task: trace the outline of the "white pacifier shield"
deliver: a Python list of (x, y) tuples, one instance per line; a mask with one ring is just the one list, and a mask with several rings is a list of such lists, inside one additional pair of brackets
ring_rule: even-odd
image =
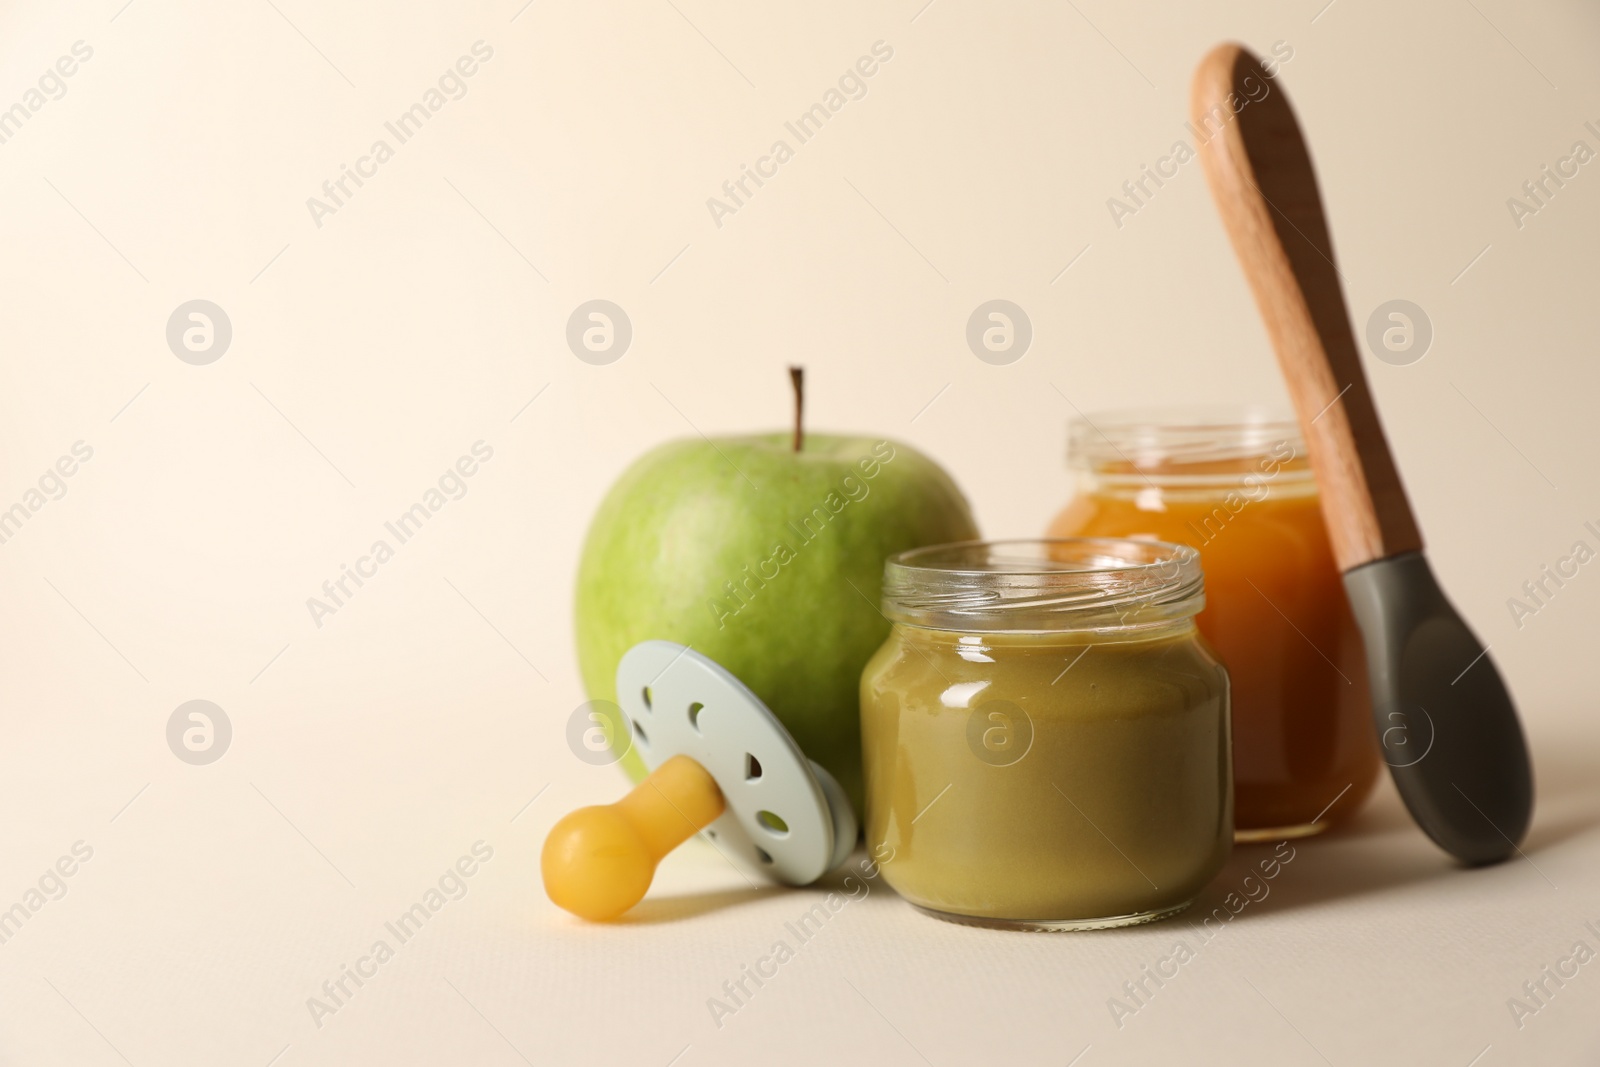
[(807, 885), (843, 862), (855, 844), (858, 826), (846, 793), (827, 771), (807, 758), (778, 719), (748, 687), (718, 663), (678, 643), (656, 640), (635, 645), (623, 656), (617, 670), (618, 701), (633, 725), (635, 747), (650, 771), (678, 753), (692, 757), (712, 775), (725, 797), (727, 810), (703, 832), (720, 848), (785, 885)]

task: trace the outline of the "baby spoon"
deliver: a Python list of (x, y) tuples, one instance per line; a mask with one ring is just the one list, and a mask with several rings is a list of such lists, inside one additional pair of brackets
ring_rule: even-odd
[(1284, 93), (1254, 54), (1227, 43), (1208, 53), (1195, 74), (1191, 100), (1192, 125), (1207, 139), (1201, 153), (1210, 188), (1267, 326), (1301, 424), (1321, 493), (1332, 546), (1365, 643), (1377, 732), (1398, 790), (1417, 823), (1444, 850), (1470, 865), (1497, 862), (1512, 855), (1530, 822), (1533, 788), (1528, 752), (1513, 703), (1491, 659), (1440, 590), (1422, 551), (1423, 543), (1374, 407), (1352, 331), (1314, 172), (1301, 130)]
[(617, 698), (632, 725), (633, 743), (652, 773), (615, 804), (582, 808), (558, 820), (546, 840), (540, 863), (549, 899), (567, 911), (593, 921), (615, 920), (643, 898), (661, 859), (694, 833), (703, 831), (719, 850), (785, 885), (807, 885), (844, 862), (856, 842), (858, 824), (847, 795), (830, 773), (805, 757), (789, 733), (763, 702), (730, 672), (692, 649), (667, 641), (647, 641), (628, 650), (617, 667)]

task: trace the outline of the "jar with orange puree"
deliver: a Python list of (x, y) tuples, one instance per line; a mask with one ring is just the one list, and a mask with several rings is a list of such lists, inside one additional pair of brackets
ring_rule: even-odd
[(1380, 758), (1373, 736), (1363, 648), (1327, 539), (1317, 488), (1297, 423), (1245, 410), (1092, 414), (1070, 426), (1070, 461), (1080, 482), (1079, 493), (1050, 525), (1049, 536), (1128, 537), (1183, 543), (1198, 549), (1205, 578), (1206, 607), (1195, 620), (1228, 669), (1232, 682), (1233, 759), (1236, 839), (1263, 840), (1317, 833), (1359, 808), (1376, 779)]

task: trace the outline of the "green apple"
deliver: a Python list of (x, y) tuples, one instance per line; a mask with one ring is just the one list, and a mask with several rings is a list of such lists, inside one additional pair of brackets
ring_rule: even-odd
[[(866, 437), (808, 435), (797, 452), (790, 434), (673, 441), (637, 459), (605, 497), (589, 529), (577, 576), (576, 634), (581, 673), (590, 699), (616, 700), (615, 673), (620, 657), (637, 642), (661, 638), (691, 646), (733, 672), (773, 710), (809, 757), (831, 771), (861, 810), (862, 790), (858, 695), (861, 670), (888, 635), (889, 624), (879, 610), (883, 564), (890, 554), (924, 545), (973, 539), (978, 536), (968, 503), (942, 467), (904, 444)], [(644, 774), (637, 752), (628, 752), (622, 765), (635, 780)]]

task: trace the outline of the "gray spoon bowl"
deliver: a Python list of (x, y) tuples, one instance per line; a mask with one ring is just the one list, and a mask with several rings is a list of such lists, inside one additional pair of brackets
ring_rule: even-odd
[(1412, 552), (1369, 563), (1345, 573), (1343, 582), (1364, 638), (1371, 681), (1374, 720), (1385, 759), (1402, 798), (1421, 828), (1443, 849), (1468, 864), (1495, 863), (1511, 855), (1529, 827), (1534, 786), (1525, 740), (1511, 698), (1492, 660), (1440, 590), (1423, 553)]

